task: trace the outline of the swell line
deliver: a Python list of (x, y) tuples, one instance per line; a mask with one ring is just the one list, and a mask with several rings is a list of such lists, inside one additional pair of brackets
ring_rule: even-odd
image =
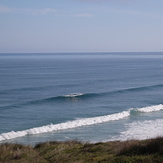
[(0, 141), (12, 139), (29, 135), (33, 135), (38, 134), (50, 132), (63, 130), (75, 128), (83, 126), (95, 125), (96, 124), (102, 123), (119, 120), (131, 116), (132, 112), (135, 111), (142, 112), (146, 113), (151, 112), (163, 110), (163, 105), (161, 104), (159, 105), (157, 105), (140, 108), (132, 109), (127, 110), (129, 111), (124, 111), (122, 112), (109, 115), (102, 116), (89, 118), (80, 119), (72, 121), (70, 121), (58, 124), (52, 124), (40, 127), (37, 127), (21, 131), (13, 131), (6, 133), (4, 133), (0, 134)]
[(141, 90), (146, 90), (152, 88), (158, 88), (156, 87), (160, 88), (158, 87), (163, 87), (163, 84), (159, 84), (157, 85), (153, 85), (138, 87), (133, 87), (120, 90), (113, 91), (113, 93), (120, 92), (134, 91)]
[[(139, 87), (134, 87), (122, 89), (112, 91), (97, 93), (72, 93), (64, 95), (52, 97), (46, 98), (41, 100), (37, 100), (38, 102), (41, 101), (39, 102), (44, 101), (49, 101), (60, 100), (64, 100), (70, 98), (78, 98), (82, 99), (93, 98), (99, 97), (112, 95), (120, 93), (130, 92), (135, 91), (147, 90), (147, 89), (163, 87), (163, 84), (158, 84), (160, 85), (154, 85)], [(32, 101), (35, 102), (37, 101)]]
[(158, 88), (163, 87), (163, 84), (160, 84), (156, 85), (152, 85), (140, 87), (134, 87), (121, 89), (112, 91), (97, 93), (72, 93), (64, 95), (57, 96), (51, 97), (35, 100), (22, 103), (14, 104), (7, 106), (0, 107), (2, 109), (7, 109), (15, 107), (20, 107), (24, 105), (37, 104), (43, 103), (46, 102), (53, 102), (58, 101), (58, 102), (69, 99), (75, 98), (79, 98), (83, 100), (93, 98), (101, 97), (105, 96), (114, 95), (122, 93), (138, 91), (145, 91), (149, 89)]

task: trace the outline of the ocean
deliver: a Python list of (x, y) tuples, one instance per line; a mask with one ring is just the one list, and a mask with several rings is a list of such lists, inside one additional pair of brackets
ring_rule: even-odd
[(139, 140), (163, 136), (163, 52), (158, 52), (120, 53), (36, 53), (25, 54), (27, 53), (0, 54), (0, 143), (9, 142), (9, 143), (34, 144), (47, 141), (59, 141), (76, 140), (86, 142), (101, 142), (117, 140), (123, 141), (133, 139)]

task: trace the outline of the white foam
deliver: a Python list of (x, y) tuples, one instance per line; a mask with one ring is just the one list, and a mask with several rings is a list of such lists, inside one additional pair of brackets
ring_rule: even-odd
[(18, 137), (22, 137), (22, 136), (38, 134), (43, 133), (55, 131), (68, 129), (75, 128), (77, 127), (90, 125), (102, 123), (106, 122), (113, 121), (125, 118), (126, 117), (130, 116), (130, 112), (128, 111), (123, 111), (125, 112), (117, 113), (110, 115), (103, 116), (90, 118), (81, 119), (67, 122), (58, 124), (53, 124), (45, 126), (35, 128), (27, 129), (29, 130), (19, 131), (15, 132), (13, 131), (6, 133), (2, 133), (0, 136), (0, 141), (4, 140), (13, 139)]
[[(72, 121), (67, 122), (58, 124), (52, 124), (40, 127), (32, 128), (27, 130), (19, 131), (13, 131), (6, 133), (4, 133), (0, 134), (0, 141), (22, 137), (27, 135), (31, 135), (56, 131), (74, 128), (84, 126), (97, 124), (112, 121), (119, 120), (130, 116), (130, 111), (132, 110), (136, 110), (142, 112), (150, 112), (163, 110), (163, 105), (161, 104), (159, 105), (158, 105), (146, 107), (135, 109), (131, 109), (128, 111), (124, 111), (122, 112), (109, 115), (96, 117), (91, 118), (79, 119)], [(153, 136), (152, 134), (157, 135), (155, 136), (163, 135), (163, 129), (162, 131), (163, 125), (163, 120), (161, 121), (146, 121), (142, 123), (138, 122), (133, 123), (129, 124), (129, 129), (123, 133), (121, 133), (120, 139), (144, 139), (148, 138), (150, 136), (154, 137)], [(160, 122), (161, 122), (161, 124), (157, 123)]]
[(0, 135), (0, 141), (6, 140), (3, 138), (4, 137)]
[(71, 93), (73, 94), (64, 95), (64, 97), (75, 97), (85, 95), (82, 93)]
[(141, 112), (151, 112), (163, 110), (163, 105), (161, 104), (159, 105), (155, 105), (147, 107), (140, 108), (136, 109)]
[(116, 137), (115, 137), (111, 140), (123, 140), (121, 141), (134, 139), (137, 140), (142, 140), (146, 139), (153, 138), (160, 136), (163, 136), (163, 120), (161, 119), (156, 119), (158, 120), (154, 120), (142, 121), (144, 122), (139, 121), (131, 123), (126, 126), (127, 128), (127, 130), (123, 132), (120, 133), (120, 136)]

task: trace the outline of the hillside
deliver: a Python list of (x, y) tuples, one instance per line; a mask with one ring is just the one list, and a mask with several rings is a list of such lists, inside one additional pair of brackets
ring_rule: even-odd
[(57, 142), (47, 142), (38, 144), (34, 147), (17, 144), (0, 144), (0, 162), (7, 163), (66, 163), (97, 163), (95, 162), (101, 163), (105, 162), (112, 163), (141, 163), (139, 162), (146, 163), (163, 163), (163, 138), (159, 137), (159, 138), (152, 139), (139, 141), (137, 140), (133, 140), (122, 142), (118, 141), (92, 144), (93, 143), (82, 143), (77, 141)]

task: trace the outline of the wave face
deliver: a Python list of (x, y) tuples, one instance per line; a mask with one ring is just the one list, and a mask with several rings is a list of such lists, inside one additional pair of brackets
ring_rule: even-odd
[[(32, 135), (44, 133), (50, 132), (63, 130), (70, 129), (83, 126), (95, 125), (96, 124), (108, 122), (113, 121), (115, 121), (129, 117), (132, 113), (132, 111), (142, 112), (146, 113), (151, 112), (163, 110), (163, 105), (161, 104), (159, 105), (157, 105), (146, 107), (135, 109), (129, 109), (128, 111), (124, 111), (122, 112), (109, 115), (101, 116), (97, 117), (80, 119), (63, 123), (57, 124), (52, 124), (40, 127), (32, 128), (27, 130), (19, 131), (13, 131), (6, 133), (2, 133), (0, 136), (0, 141), (12, 139), (25, 136), (28, 135)], [(129, 131), (125, 133), (127, 134), (131, 132)]]

